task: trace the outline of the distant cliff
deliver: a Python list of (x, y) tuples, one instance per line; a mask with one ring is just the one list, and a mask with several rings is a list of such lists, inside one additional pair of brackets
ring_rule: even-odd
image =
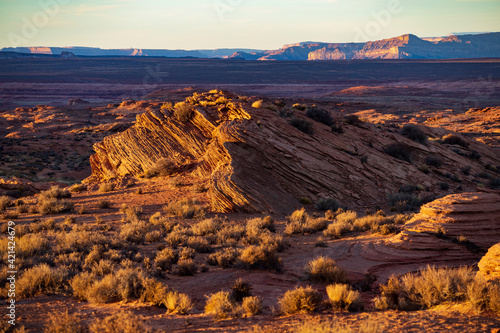
[(307, 42), (285, 45), (277, 50), (232, 49), (198, 50), (134, 49), (105, 49), (86, 47), (27, 47), (3, 48), (0, 52), (11, 56), (11, 52), (35, 55), (59, 55), (64, 52), (70, 52), (77, 56), (150, 56), (180, 58), (188, 57), (197, 58), (222, 58), (252, 60), (333, 60), (356, 59), (442, 59), (465, 58), (481, 58), (500, 57), (500, 32), (491, 33), (442, 37), (420, 38), (412, 34), (408, 34), (393, 38), (363, 43), (329, 43)]
[(422, 39), (414, 35), (409, 34), (398, 37), (363, 43), (303, 43), (287, 45), (277, 51), (267, 51), (249, 56), (242, 53), (232, 55), (236, 57), (251, 60), (332, 60), (355, 59), (438, 59), (473, 58), (500, 57), (500, 33), (487, 33), (489, 34), (467, 35), (458, 36), (452, 35), (445, 38), (434, 38)]

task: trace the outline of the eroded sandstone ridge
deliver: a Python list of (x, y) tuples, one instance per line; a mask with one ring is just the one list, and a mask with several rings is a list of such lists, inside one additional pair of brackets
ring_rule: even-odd
[(381, 283), (394, 274), (398, 275), (424, 268), (429, 265), (457, 267), (467, 265), (478, 265), (482, 274), (490, 278), (498, 278), (500, 273), (500, 246), (497, 242), (500, 238), (500, 192), (471, 192), (445, 196), (423, 206), (418, 214), (404, 225), (399, 233), (391, 237), (383, 239), (368, 239), (364, 241), (355, 240), (351, 242), (335, 244), (331, 249), (331, 254), (340, 264), (352, 270), (362, 273), (370, 272), (378, 276)]
[[(206, 179), (209, 184), (208, 194), (212, 211), (289, 212), (299, 206), (299, 198), (306, 197), (314, 201), (322, 197), (332, 197), (351, 207), (372, 208), (376, 205), (387, 205), (387, 196), (400, 190), (402, 185), (415, 184), (418, 196), (431, 198), (446, 193), (439, 182), (450, 182), (450, 189), (473, 190), (476, 186), (475, 174), (485, 170), (485, 165), (500, 165), (498, 153), (490, 147), (471, 140), (464, 146), (440, 143), (436, 140), (429, 140), (424, 145), (399, 134), (399, 128), (359, 122), (349, 123), (342, 122), (343, 116), (335, 110), (329, 110), (337, 123), (343, 127), (341, 133), (337, 133), (329, 126), (316, 122), (305, 116), (305, 112), (286, 106), (264, 103), (263, 107), (255, 108), (251, 106), (255, 99), (241, 98), (229, 93), (211, 92), (194, 95), (186, 99), (185, 105), (189, 105), (195, 111), (185, 123), (174, 116), (174, 107), (166, 107), (139, 115), (135, 124), (126, 131), (109, 136), (94, 146), (96, 154), (91, 157), (92, 175), (89, 182), (139, 175), (151, 168), (159, 159), (166, 158), (175, 164), (176, 172), (190, 173), (201, 179)], [(394, 143), (404, 144), (403, 148), (410, 153), (409, 161), (386, 154), (387, 147)], [(311, 120), (313, 133), (308, 135), (290, 124), (292, 119)], [(421, 127), (428, 137), (438, 138), (450, 133), (441, 129)], [(438, 157), (442, 162), (440, 166), (422, 168), (428, 155)], [(470, 158), (472, 150), (481, 155), (480, 159)], [(470, 166), (467, 176), (459, 171), (465, 166)], [(453, 184), (448, 178), (455, 174)]]

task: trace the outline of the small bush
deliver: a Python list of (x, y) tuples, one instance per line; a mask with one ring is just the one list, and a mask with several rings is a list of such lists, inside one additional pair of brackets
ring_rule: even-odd
[(193, 275), (197, 273), (197, 267), (193, 259), (180, 259), (178, 262), (179, 275), (184, 276), (189, 276)]
[(131, 333), (136, 332), (147, 333), (151, 333), (152, 329), (147, 325), (143, 321), (140, 317), (133, 314), (129, 312), (120, 312), (120, 313), (109, 316), (103, 319), (97, 319), (90, 324), (89, 329), (90, 333)]
[(307, 287), (297, 287), (293, 290), (288, 291), (278, 300), (281, 313), (286, 315), (298, 313), (309, 313), (314, 312), (318, 308), (322, 301), (321, 294), (316, 290), (309, 286)]
[(191, 229), (194, 235), (199, 236), (207, 236), (215, 234), (221, 227), (220, 222), (216, 219), (207, 219), (202, 221), (201, 221), (191, 226)]
[(339, 207), (340, 209), (340, 204), (336, 199), (327, 197), (328, 198), (321, 198), (317, 201), (315, 205), (315, 209), (322, 211), (325, 211), (330, 210), (334, 211), (338, 210)]
[(360, 293), (351, 289), (349, 285), (343, 284), (335, 284), (329, 285), (326, 288), (330, 303), (334, 309), (338, 310), (351, 311), (357, 311), (362, 309), (362, 303)]
[(41, 197), (50, 198), (57, 198), (55, 199), (67, 198), (71, 197), (71, 194), (68, 189), (62, 189), (57, 186), (52, 186), (51, 189), (44, 191), (43, 190), (40, 194)]
[(232, 267), (238, 257), (238, 253), (235, 249), (231, 248), (226, 248), (226, 249), (218, 251), (208, 256), (207, 261), (208, 264), (214, 266), (219, 266), (223, 268), (227, 268)]
[(70, 187), (69, 191), (75, 193), (80, 193), (87, 190), (87, 186), (84, 184), (75, 184)]
[(443, 162), (441, 158), (437, 156), (433, 155), (428, 155), (425, 160), (425, 163), (430, 166), (436, 167), (438, 168), (442, 166)]
[(166, 248), (161, 251), (157, 253), (154, 260), (155, 266), (156, 267), (158, 267), (163, 270), (169, 270), (171, 269), (173, 264), (177, 263), (178, 259), (178, 253), (173, 250), (169, 248)]
[(80, 321), (76, 314), (71, 315), (67, 312), (64, 312), (56, 314), (50, 314), (48, 322), (44, 330), (44, 333), (85, 333), (86, 331)]
[(64, 268), (53, 268), (45, 264), (41, 264), (34, 267), (27, 269), (16, 282), (16, 295), (22, 298), (31, 297), (41, 293), (54, 292), (63, 291), (65, 282), (69, 273)]
[(293, 106), (293, 108), (301, 111), (305, 111), (307, 107), (307, 105), (303, 104), (295, 103), (297, 104), (293, 104), (292, 108)]
[(412, 124), (408, 124), (403, 127), (401, 131), (401, 134), (406, 137), (412, 140), (422, 144), (425, 144), (427, 140), (427, 137), (423, 131), (416, 125)]
[(258, 314), (262, 312), (262, 300), (260, 297), (256, 296), (249, 296), (251, 297), (247, 297), (243, 298), (242, 303), (242, 307), (245, 311), (248, 317), (249, 316), (253, 316)]
[(410, 193), (393, 193), (388, 195), (389, 205), (399, 211), (407, 211), (415, 209), (421, 206), (423, 202), (420, 198)]
[(173, 174), (175, 169), (175, 164), (171, 161), (169, 159), (163, 158), (155, 162), (151, 167), (151, 168), (146, 171), (144, 175), (145, 178), (162, 177), (168, 176)]
[(175, 118), (179, 121), (183, 123), (185, 123), (192, 119), (194, 115), (194, 110), (193, 106), (184, 102), (180, 102), (175, 104), (173, 112)]
[(206, 314), (213, 315), (215, 319), (223, 319), (227, 318), (232, 315), (233, 311), (234, 311), (235, 305), (232, 300), (229, 292), (225, 291), (221, 291), (216, 293), (209, 296), (206, 303), (204, 310)]
[(440, 142), (444, 144), (457, 145), (464, 147), (466, 147), (468, 146), (468, 142), (460, 136), (455, 134), (449, 134), (441, 138)]
[[(429, 266), (424, 270), (420, 271), (420, 275), (409, 273), (399, 277), (391, 277), (387, 283), (381, 287), (381, 296), (374, 299), (375, 307), (380, 310), (391, 309), (396, 309), (405, 311), (423, 309), (428, 308), (449, 301), (471, 301), (470, 297), (474, 294), (474, 299), (472, 299), (472, 303), (478, 304), (479, 292), (469, 293), (466, 290), (482, 290), (476, 284), (485, 285), (484, 281), (475, 280), (475, 275), (472, 270), (466, 267), (456, 269), (440, 268)], [(484, 293), (481, 297), (485, 298), (487, 297)]]
[(471, 167), (470, 165), (466, 165), (468, 166), (461, 167), (460, 170), (464, 175), (470, 175)]
[(231, 296), (234, 301), (239, 302), (243, 301), (244, 298), (247, 297), (251, 296), (251, 292), (252, 288), (250, 284), (248, 282), (244, 281), (240, 278), (234, 281), (231, 292)]
[(198, 236), (192, 236), (188, 238), (187, 243), (189, 247), (194, 249), (195, 250), (200, 253), (208, 253), (212, 252), (212, 246), (208, 240), (206, 238)]
[(74, 204), (67, 200), (63, 199), (40, 197), (38, 201), (38, 209), (39, 213), (43, 215), (56, 214), (70, 211), (74, 208)]
[(321, 109), (314, 107), (310, 108), (306, 111), (306, 116), (316, 121), (324, 124), (328, 126), (330, 126), (333, 124), (333, 120), (330, 114), (327, 110)]
[(346, 234), (352, 230), (352, 224), (344, 222), (334, 221), (334, 222), (328, 225), (326, 229), (323, 232), (324, 235), (331, 238), (340, 238), (345, 234)]
[(292, 118), (290, 121), (290, 125), (291, 125), (296, 128), (302, 132), (306, 134), (312, 135), (313, 133), (313, 126), (312, 122), (309, 121), (304, 119), (296, 118)]
[(191, 199), (186, 199), (176, 202), (172, 202), (167, 205), (164, 208), (166, 212), (173, 215), (181, 218), (190, 219), (197, 219), (202, 218), (205, 214), (205, 209), (200, 205), (198, 201)]
[(243, 264), (247, 269), (260, 268), (268, 269), (281, 270), (281, 260), (276, 253), (277, 249), (271, 246), (261, 245), (260, 246), (250, 245), (242, 250), (239, 258)]
[(339, 134), (343, 133), (343, 129), (341, 124), (339, 123), (335, 123), (331, 125), (331, 129), (332, 133), (336, 133)]
[(163, 303), (167, 309), (167, 312), (173, 314), (186, 314), (192, 309), (193, 305), (192, 301), (188, 295), (176, 292), (177, 291), (173, 291), (167, 293), (166, 297)]
[(347, 283), (347, 275), (346, 271), (341, 268), (337, 267), (336, 263), (333, 259), (325, 257), (319, 257), (307, 263), (305, 268), (305, 272), (307, 276), (308, 280), (315, 282), (336, 283)]
[(11, 199), (7, 196), (1, 196), (0, 199), (0, 211), (4, 211), (11, 203)]
[(384, 152), (389, 155), (393, 157), (401, 160), (406, 161), (411, 163), (412, 159), (413, 152), (413, 148), (406, 144), (402, 143), (394, 143), (389, 145), (384, 148)]
[(301, 197), (299, 200), (299, 202), (303, 205), (309, 205), (313, 203), (308, 197)]
[(99, 192), (101, 193), (105, 193), (113, 191), (115, 189), (115, 185), (112, 183), (102, 183), (99, 188)]

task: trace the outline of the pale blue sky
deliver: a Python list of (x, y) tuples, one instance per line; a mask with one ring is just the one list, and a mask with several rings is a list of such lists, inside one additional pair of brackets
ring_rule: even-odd
[(421, 37), (446, 35), (451, 32), (471, 32), (500, 31), (500, 0), (313, 0), (307, 1), (289, 0), (98, 0), (0, 0), (0, 47), (15, 46), (93, 46), (105, 48), (165, 48), (169, 49), (240, 48), (276, 49), (285, 44), (304, 41), (345, 42), (383, 39), (408, 33), (412, 33)]

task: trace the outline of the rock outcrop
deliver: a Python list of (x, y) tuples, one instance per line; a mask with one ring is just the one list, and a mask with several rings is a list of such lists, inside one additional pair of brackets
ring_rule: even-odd
[(500, 281), (500, 243), (493, 246), (489, 249), (487, 253), (481, 260), (478, 265), (479, 269), (479, 273), (478, 274), (488, 279)]
[[(471, 141), (460, 155), (451, 150), (452, 146), (430, 141), (425, 146), (400, 135), (398, 129), (369, 124), (343, 125), (343, 133), (333, 133), (331, 127), (305, 117), (303, 112), (295, 111), (294, 118), (305, 118), (312, 122), (313, 134), (307, 134), (290, 125), (290, 120), (267, 108), (251, 108), (251, 101), (245, 101), (230, 93), (213, 93), (195, 94), (185, 101), (194, 109), (192, 117), (186, 122), (179, 121), (168, 107), (158, 111), (148, 111), (138, 116), (136, 123), (126, 131), (109, 136), (93, 147), (96, 152), (91, 158), (92, 175), (89, 182), (139, 175), (150, 169), (159, 159), (168, 158), (174, 163), (177, 171), (191, 173), (201, 179), (207, 179), (210, 184), (208, 194), (212, 210), (216, 212), (238, 211), (261, 212), (289, 212), (299, 206), (299, 198), (306, 197), (314, 201), (322, 197), (334, 197), (342, 203), (351, 207), (372, 208), (376, 205), (387, 206), (387, 195), (398, 191), (402, 185), (419, 184), (416, 196), (431, 198), (447, 192), (440, 189), (439, 181), (448, 179), (445, 175), (460, 174), (460, 167), (471, 164), (471, 173), (484, 170), (483, 162), (500, 166), (500, 158), (496, 152), (486, 145)], [(387, 146), (396, 142), (403, 143), (411, 153), (412, 163), (395, 158), (384, 152)], [(424, 173), (419, 167), (430, 153), (442, 159), (443, 166), (430, 173)], [(460, 177), (462, 189), (475, 189), (474, 178)], [(430, 137), (443, 136), (447, 131), (422, 127)], [(481, 154), (481, 163), (468, 157), (467, 151), (474, 149)]]
[(394, 274), (398, 275), (424, 268), (429, 265), (459, 267), (459, 266), (479, 264), (480, 272), (489, 278), (498, 278), (500, 274), (500, 244), (495, 245), (500, 238), (500, 192), (475, 192), (449, 195), (424, 205), (416, 216), (404, 225), (400, 233), (388, 238), (362, 241), (355, 240), (352, 244), (341, 242), (333, 245), (331, 249), (332, 255), (342, 267), (347, 267), (354, 271), (375, 273), (379, 278), (379, 282), (385, 281), (389, 276)]

